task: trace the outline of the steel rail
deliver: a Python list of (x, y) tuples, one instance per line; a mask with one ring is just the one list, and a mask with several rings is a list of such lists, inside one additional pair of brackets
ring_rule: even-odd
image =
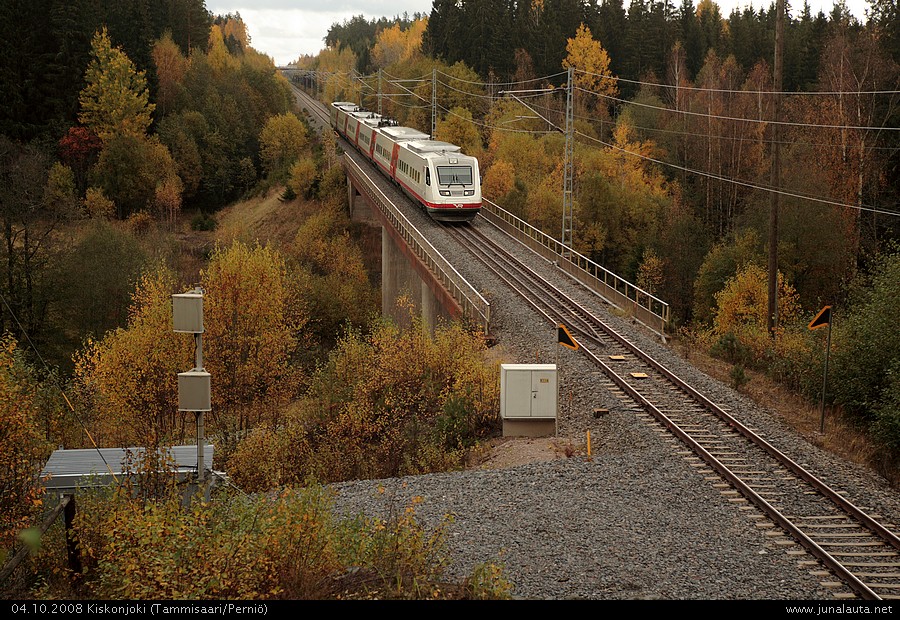
[[(721, 408), (664, 366), (540, 276), (524, 266), (516, 259), (472, 227), (449, 228), (453, 237), (471, 251), (493, 272), (550, 322), (559, 322), (566, 314), (577, 322), (569, 321), (570, 327), (580, 335), (598, 344), (603, 344), (594, 331), (592, 323), (661, 375), (674, 386), (773, 458), (883, 540), (900, 550), (900, 538)], [(878, 595), (839, 561), (778, 510), (679, 426), (662, 411), (587, 347), (581, 346), (585, 353), (617, 386), (684, 443), (715, 471), (858, 594), (868, 600), (881, 600)], [(543, 308), (534, 298), (535, 289), (515, 282), (509, 267), (491, 266), (491, 261), (498, 265), (500, 261), (485, 250), (489, 244), (500, 255), (511, 256), (507, 260), (520, 273), (531, 272), (530, 278), (551, 292), (554, 302), (543, 301)], [(521, 233), (523, 229), (520, 222), (511, 223), (510, 218), (498, 213), (503, 210), (486, 200), (486, 203), (501, 211), (492, 210), (494, 214)], [(636, 304), (642, 291), (638, 291), (633, 300), (626, 287), (625, 297)], [(479, 241), (467, 240), (465, 229), (480, 237)], [(543, 239), (538, 242), (545, 249), (554, 247)], [(504, 230), (495, 220), (487, 218), (497, 229)], [(654, 314), (660, 318), (669, 314), (665, 305), (663, 313)], [(522, 241), (521, 234), (515, 236), (506, 230), (507, 234)], [(563, 311), (557, 308), (561, 305), (569, 305)], [(534, 240), (534, 235), (530, 231), (527, 238)], [(619, 283), (614, 281), (613, 290), (617, 290)]]
[[(528, 273), (531, 280), (544, 287), (555, 300), (562, 296), (566, 297), (566, 304), (576, 309), (567, 311), (584, 323), (586, 317), (610, 337), (664, 377), (676, 388), (693, 400), (700, 403), (708, 411), (777, 461), (846, 513), (896, 548), (900, 550), (900, 539), (890, 531), (805, 469), (712, 402), (698, 391), (592, 314), (577, 302), (569, 298), (541, 276), (526, 266), (520, 264), (515, 268), (522, 273)], [(684, 443), (716, 472), (771, 519), (859, 595), (868, 600), (881, 600), (880, 596), (837, 559), (811, 538), (796, 524), (783, 514), (671, 419), (664, 412), (587, 347), (581, 346), (585, 353), (617, 386)], [(468, 234), (474, 238), (465, 241), (465, 245), (483, 262), (489, 261), (499, 264), (501, 255), (508, 263), (519, 263), (518, 259), (472, 227), (455, 235), (461, 237)], [(603, 344), (583, 327), (573, 323), (572, 330), (592, 341)], [(529, 304), (538, 309), (538, 302), (526, 297)], [(556, 320), (543, 310), (539, 311), (550, 321)], [(520, 285), (513, 288), (521, 295), (525, 296)], [(487, 247), (493, 248), (493, 254), (487, 251)], [(553, 302), (544, 301), (549, 308)]]

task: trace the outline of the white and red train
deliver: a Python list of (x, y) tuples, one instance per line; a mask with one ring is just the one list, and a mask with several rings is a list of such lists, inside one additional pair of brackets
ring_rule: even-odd
[(401, 187), (404, 192), (423, 207), (432, 219), (442, 222), (470, 221), (478, 215), (482, 204), (479, 164), (477, 158), (462, 153), (460, 147), (447, 142), (432, 140), (429, 135), (412, 128), (401, 126), (375, 113), (361, 109), (355, 103), (336, 101), (330, 105), (331, 126), (379, 169), (386, 176)]

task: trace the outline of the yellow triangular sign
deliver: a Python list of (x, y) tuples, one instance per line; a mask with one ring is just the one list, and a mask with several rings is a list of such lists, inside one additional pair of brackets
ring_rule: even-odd
[(826, 326), (830, 323), (831, 317), (831, 305), (822, 308), (813, 320), (809, 323), (808, 327), (811, 331)]
[(573, 350), (577, 350), (579, 346), (567, 329), (564, 324), (560, 323), (558, 326), (558, 343)]

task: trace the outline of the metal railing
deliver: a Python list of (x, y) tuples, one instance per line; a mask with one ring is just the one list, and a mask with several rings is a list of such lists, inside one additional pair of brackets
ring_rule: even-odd
[(625, 280), (546, 234), (489, 200), (483, 199), (481, 215), (495, 226), (517, 239), (542, 256), (556, 263), (558, 267), (596, 293), (612, 305), (641, 323), (664, 338), (670, 315), (669, 304)]
[(456, 301), (459, 305), (464, 315), (480, 326), (485, 334), (489, 334), (490, 324), (490, 304), (416, 228), (380, 189), (371, 178), (347, 152), (343, 158), (346, 171), (359, 181), (361, 189), (397, 231), (417, 257)]

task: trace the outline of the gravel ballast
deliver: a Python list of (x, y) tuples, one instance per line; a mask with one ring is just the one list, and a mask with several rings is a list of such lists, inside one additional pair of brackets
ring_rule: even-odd
[[(597, 369), (581, 353), (558, 346), (555, 327), (520, 299), (470, 254), (455, 244), (444, 229), (407, 201), (398, 190), (385, 183), (385, 190), (431, 242), (491, 303), (492, 333), (505, 363), (559, 363), (560, 402), (557, 436), (582, 443), (590, 430), (593, 454), (499, 469), (477, 470), (335, 484), (337, 512), (386, 516), (402, 511), (415, 496), (422, 499), (414, 508), (419, 523), (433, 528), (444, 522), (447, 529), (448, 580), (464, 579), (480, 563), (497, 562), (512, 585), (515, 599), (800, 600), (832, 601), (850, 591), (842, 585), (827, 584), (834, 578), (817, 574), (799, 545), (781, 546), (750, 516), (756, 512), (732, 501), (685, 460), (684, 447), (638, 413), (636, 406), (611, 394)], [(668, 348), (658, 336), (616, 315), (604, 301), (480, 217), (472, 223), (503, 246), (516, 249), (523, 260), (682, 377), (845, 496), (890, 525), (900, 516), (900, 496), (880, 477), (862, 467), (844, 461), (812, 445), (771, 412), (696, 369)], [(596, 407), (610, 410), (598, 419), (591, 413)]]

